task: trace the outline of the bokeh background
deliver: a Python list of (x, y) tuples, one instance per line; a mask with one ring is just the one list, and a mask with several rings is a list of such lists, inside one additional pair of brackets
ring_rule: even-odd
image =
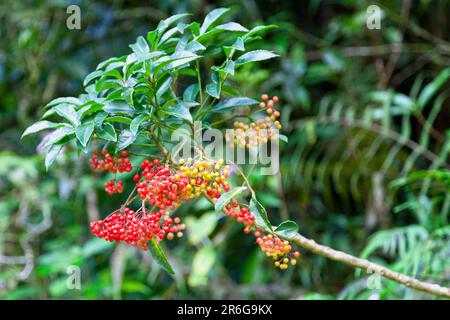
[[(218, 220), (209, 205), (200, 200), (181, 210), (181, 215), (189, 213), (187, 236), (168, 245), (167, 253), (177, 272), (172, 278), (154, 264), (148, 253), (127, 246), (110, 244), (95, 238), (88, 229), (89, 221), (103, 217), (122, 202), (120, 197), (109, 198), (101, 191), (106, 178), (93, 175), (85, 156), (66, 152), (47, 173), (39, 149), (40, 136), (19, 139), (23, 130), (41, 116), (47, 101), (60, 96), (77, 96), (82, 90), (82, 80), (100, 61), (130, 52), (127, 46), (171, 14), (190, 11), (198, 22), (214, 7), (232, 7), (231, 18), (248, 27), (261, 23), (279, 25), (278, 29), (268, 32), (258, 46), (279, 53), (280, 58), (242, 68), (234, 79), (245, 94), (256, 98), (264, 91), (281, 96), (283, 132), (290, 139), (281, 149), (281, 174), (274, 176), (251, 175), (250, 180), (274, 223), (290, 218), (299, 224), (301, 233), (333, 248), (374, 261), (423, 280), (450, 285), (450, 252), (448, 216), (450, 209), (449, 147), (450, 131), (449, 71), (450, 61), (450, 2), (445, 0), (361, 1), (198, 0), (128, 1), (1, 0), (0, 8), (0, 298), (7, 299), (254, 299), (435, 299), (386, 280), (376, 278), (304, 251), (299, 265), (284, 272), (277, 271), (254, 243), (253, 237), (245, 237), (240, 226), (224, 219)], [(75, 3), (81, 7), (81, 30), (68, 30), (66, 7)], [(376, 3), (382, 11), (381, 30), (366, 28), (367, 7)], [(69, 290), (67, 286), (67, 268), (73, 264), (81, 268), (81, 290)]]

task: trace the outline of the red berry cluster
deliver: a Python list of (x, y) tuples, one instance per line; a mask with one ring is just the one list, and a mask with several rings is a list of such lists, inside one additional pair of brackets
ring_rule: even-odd
[(152, 161), (144, 160), (141, 165), (142, 170), (141, 175), (137, 174), (133, 178), (136, 183), (137, 191), (142, 200), (147, 200), (149, 204), (158, 208), (163, 209), (169, 208), (171, 211), (180, 205), (182, 200), (189, 200), (189, 197), (186, 197), (185, 187), (188, 183), (187, 179), (181, 179), (179, 175), (174, 174), (168, 165), (164, 164), (160, 164), (160, 160), (156, 159)]
[[(183, 202), (200, 196), (202, 191), (212, 197), (219, 198), (222, 191), (227, 192), (230, 188), (226, 179), (228, 177), (229, 167), (223, 165), (223, 160), (215, 161), (197, 160), (189, 159), (180, 161), (180, 169), (170, 168), (167, 164), (163, 164), (156, 158), (154, 161), (144, 160), (141, 164), (141, 172), (134, 175), (133, 180), (136, 184), (136, 190), (143, 202), (141, 209), (135, 212), (127, 208), (115, 212), (103, 220), (92, 222), (90, 227), (94, 234), (109, 241), (123, 241), (147, 250), (147, 242), (151, 239), (161, 239), (166, 238), (170, 240), (176, 236), (182, 238), (185, 225), (180, 223), (180, 218), (171, 218), (167, 210), (173, 210)], [(118, 163), (122, 164), (129, 163), (129, 159), (119, 158), (123, 160), (114, 159), (109, 154), (104, 153), (105, 159), (98, 160), (98, 153), (94, 152), (91, 162), (96, 169), (122, 172), (122, 167), (113, 167)], [(105, 190), (110, 194), (123, 191), (123, 181), (110, 180), (105, 185)], [(144, 209), (146, 200), (152, 208), (157, 208), (155, 212), (148, 212)], [(122, 152), (122, 156), (126, 156), (126, 152)]]
[(288, 268), (289, 263), (292, 265), (296, 265), (297, 261), (296, 260), (301, 254), (297, 251), (292, 254), (292, 248), (288, 241), (284, 240), (273, 234), (265, 234), (264, 232), (260, 231), (255, 228), (255, 217), (248, 208), (240, 206), (238, 202), (233, 198), (230, 203), (225, 206), (224, 211), (225, 215), (229, 216), (245, 226), (244, 233), (248, 234), (254, 230), (254, 235), (256, 238), (256, 242), (260, 247), (262, 251), (275, 260), (275, 266), (283, 270)]
[(222, 191), (227, 191), (231, 188), (226, 180), (228, 176), (229, 166), (223, 166), (223, 160), (213, 161), (200, 160), (196, 161), (189, 159), (180, 161), (181, 166), (179, 170), (171, 169), (167, 164), (160, 164), (159, 160), (156, 159), (152, 161), (146, 160), (141, 164), (142, 171), (140, 175), (136, 174), (133, 179), (136, 183), (137, 191), (142, 200), (147, 200), (153, 206), (163, 209), (168, 208), (172, 210), (179, 206), (183, 200), (188, 201), (191, 199), (200, 197), (204, 191), (209, 197), (220, 198)]
[(275, 266), (283, 270), (288, 268), (289, 263), (292, 265), (296, 265), (297, 261), (296, 258), (300, 257), (300, 252), (296, 251), (291, 255), (292, 248), (288, 241), (283, 240), (276, 235), (270, 234), (264, 234), (259, 231), (255, 231), (254, 234), (257, 243), (261, 248), (262, 251), (266, 253), (266, 255), (272, 257), (275, 261)]
[(247, 234), (251, 232), (251, 229), (254, 225), (254, 219), (255, 219), (253, 215), (248, 208), (244, 207), (241, 208), (239, 204), (236, 200), (232, 199), (231, 204), (226, 205), (224, 211), (225, 215), (229, 216), (235, 219), (236, 219), (237, 222), (242, 223), (245, 225), (244, 232), (245, 233)]
[[(110, 171), (115, 174), (117, 173), (128, 172), (132, 171), (133, 167), (129, 158), (128, 157), (128, 151), (122, 151), (118, 157), (114, 157), (110, 155), (106, 149), (103, 149), (101, 153), (103, 157), (99, 159), (99, 154), (97, 150), (94, 150), (93, 155), (89, 160), (93, 168), (102, 171)], [(114, 179), (109, 181), (105, 183), (104, 187), (106, 192), (110, 195), (117, 193), (122, 193), (124, 189), (124, 185), (123, 181)]]
[(90, 229), (95, 235), (108, 241), (122, 241), (141, 248), (144, 250), (148, 250), (147, 242), (153, 239), (157, 239), (161, 240), (165, 238), (171, 240), (176, 236), (182, 238), (185, 225), (180, 223), (181, 221), (179, 217), (171, 218), (166, 210), (159, 210), (155, 212), (144, 212), (143, 210), (136, 212), (128, 208), (124, 208), (113, 213), (103, 220), (91, 222)]
[(116, 182), (115, 180), (111, 180), (107, 182), (106, 181), (104, 188), (105, 186), (105, 191), (110, 195), (117, 193), (122, 193), (124, 189), (123, 182), (122, 180), (118, 180), (116, 184)]
[(133, 167), (129, 158), (128, 157), (128, 151), (122, 151), (119, 157), (114, 157), (110, 155), (106, 149), (103, 149), (102, 152), (103, 158), (99, 160), (99, 155), (97, 150), (94, 150), (93, 156), (89, 161), (94, 169), (102, 171), (110, 171), (114, 173), (120, 172), (120, 173), (124, 172), (128, 172), (132, 171)]

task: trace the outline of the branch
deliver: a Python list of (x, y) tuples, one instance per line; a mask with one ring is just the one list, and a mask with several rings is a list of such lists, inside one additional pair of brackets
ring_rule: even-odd
[(439, 285), (421, 281), (417, 279), (391, 270), (383, 266), (371, 262), (331, 248), (317, 243), (313, 240), (305, 237), (300, 234), (296, 234), (293, 238), (286, 239), (303, 248), (330, 259), (336, 261), (340, 262), (352, 267), (361, 269), (371, 273), (375, 273), (401, 284), (414, 289), (431, 294), (445, 297), (450, 299), (450, 288), (444, 287)]
[[(309, 239), (298, 233), (293, 237), (285, 237), (278, 235), (281, 238), (289, 241), (307, 250), (308, 250), (332, 260), (340, 262), (354, 268), (359, 268), (369, 273), (375, 273), (401, 284), (414, 289), (431, 294), (444, 297), (450, 299), (450, 288), (443, 287), (439, 285), (421, 281), (415, 278), (391, 270), (383, 266), (371, 262), (365, 259), (358, 258), (349, 254), (331, 248), (317, 243), (313, 240)], [(217, 201), (206, 195), (205, 196), (213, 205)], [(258, 225), (254, 225), (258, 228), (265, 229)], [(272, 227), (273, 230), (276, 227)]]

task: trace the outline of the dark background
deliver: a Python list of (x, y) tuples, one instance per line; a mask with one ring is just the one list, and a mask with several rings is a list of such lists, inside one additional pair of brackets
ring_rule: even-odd
[[(0, 5), (0, 296), (6, 299), (139, 299), (214, 298), (253, 299), (427, 299), (432, 297), (382, 279), (379, 287), (367, 286), (367, 275), (305, 251), (298, 267), (282, 272), (276, 270), (239, 226), (222, 220), (209, 223), (210, 232), (197, 241), (191, 235), (205, 230), (198, 217), (212, 215), (210, 207), (199, 201), (184, 211), (194, 212), (187, 237), (170, 244), (168, 254), (177, 271), (176, 277), (169, 277), (153, 263), (148, 253), (124, 246), (106, 243), (90, 234), (87, 223), (106, 214), (120, 203), (120, 198), (107, 198), (102, 191), (103, 180), (92, 175), (85, 156), (65, 154), (47, 174), (38, 147), (39, 137), (19, 138), (23, 130), (43, 114), (45, 104), (55, 97), (78, 95), (83, 89), (82, 80), (101, 60), (129, 53), (128, 44), (155, 27), (160, 20), (176, 13), (192, 12), (192, 20), (200, 21), (214, 7), (232, 7), (230, 18), (249, 28), (258, 23), (275, 24), (280, 27), (268, 33), (258, 46), (278, 53), (281, 58), (243, 68), (235, 77), (236, 84), (249, 96), (257, 97), (263, 92), (279, 95), (281, 102), (284, 133), (290, 140), (281, 150), (281, 175), (268, 177), (253, 175), (250, 180), (274, 223), (290, 218), (299, 224), (301, 233), (321, 243), (357, 256), (362, 255), (396, 270), (426, 280), (449, 286), (450, 256), (448, 215), (450, 208), (450, 185), (448, 176), (449, 126), (448, 76), (438, 77), (450, 64), (450, 1), (193, 1), (25, 1), (3, 0)], [(370, 30), (366, 27), (367, 7), (375, 2), (382, 11), (381, 30)], [(66, 7), (75, 3), (81, 7), (81, 30), (68, 30)], [(81, 267), (81, 290), (68, 290), (66, 270), (71, 264)], [(425, 90), (436, 89), (428, 104), (419, 105)], [(212, 266), (195, 262), (197, 258), (214, 260)], [(199, 254), (207, 243), (212, 243), (214, 251)]]

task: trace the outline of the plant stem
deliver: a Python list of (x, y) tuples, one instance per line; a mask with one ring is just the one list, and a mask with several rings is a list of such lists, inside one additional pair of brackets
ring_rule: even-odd
[(374, 273), (416, 290), (439, 296), (442, 296), (450, 299), (450, 289), (436, 284), (428, 283), (392, 270), (383, 266), (376, 264), (365, 259), (358, 258), (349, 254), (345, 253), (317, 243), (313, 240), (309, 239), (298, 233), (293, 237), (288, 239), (284, 238), (305, 249), (335, 261), (345, 264), (354, 268), (359, 268), (369, 273)]
[(198, 60), (196, 62), (196, 66), (197, 78), (199, 89), (200, 104), (202, 107), (203, 103), (202, 86), (200, 71), (200, 68)]
[(229, 160), (226, 160), (226, 162), (233, 165), (240, 174), (244, 180), (247, 186), (251, 193), (253, 198), (256, 198), (256, 194), (248, 180), (248, 179), (242, 170), (238, 165), (233, 162)]

